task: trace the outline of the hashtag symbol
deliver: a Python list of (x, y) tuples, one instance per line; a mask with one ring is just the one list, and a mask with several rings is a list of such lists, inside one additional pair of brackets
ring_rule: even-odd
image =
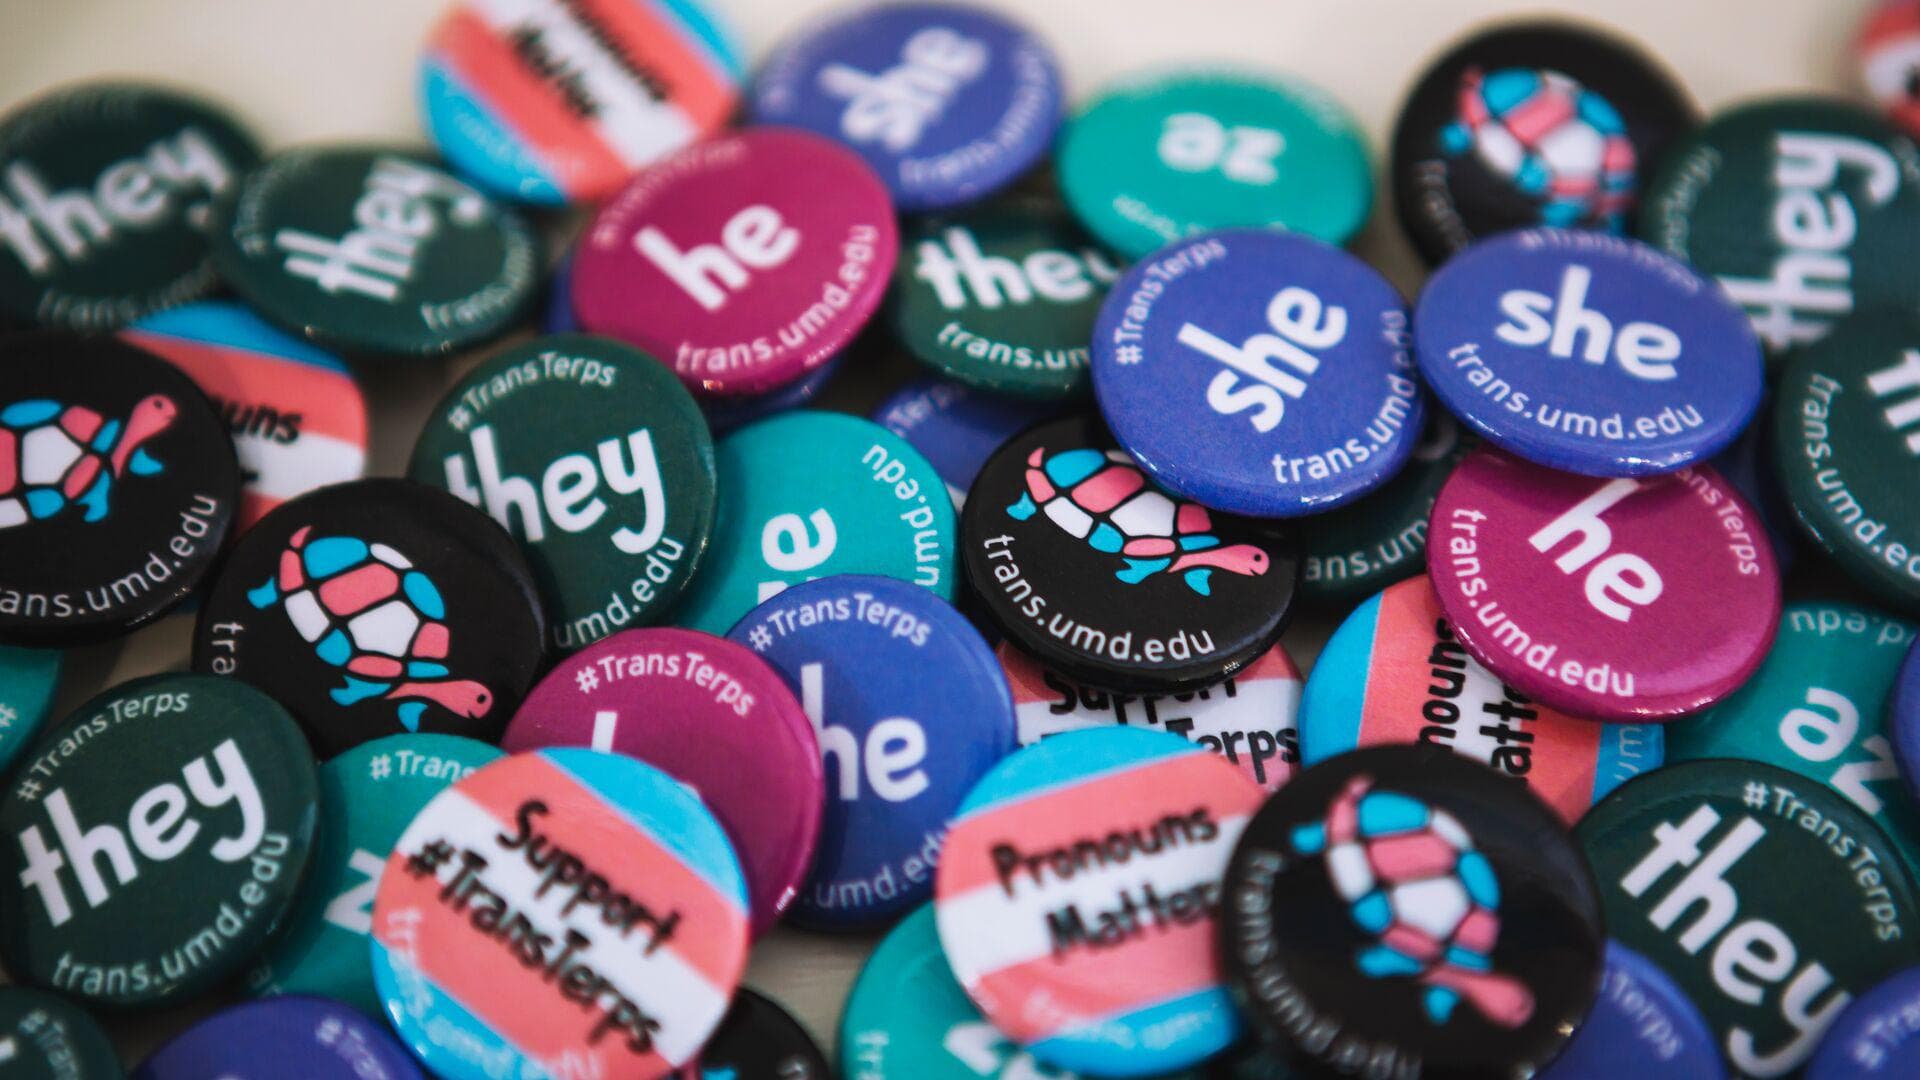
[(1767, 784), (1757, 781), (1750, 781), (1745, 784), (1744, 791), (1744, 801), (1748, 807), (1756, 809), (1763, 809), (1767, 806), (1770, 789)]
[(764, 652), (773, 646), (773, 637), (764, 625), (753, 627), (749, 634), (750, 644), (756, 652)]
[(453, 850), (450, 844), (443, 840), (435, 840), (423, 846), (421, 850), (409, 858), (407, 864), (408, 873), (417, 878), (435, 876), (439, 868), (452, 857)]
[(386, 754), (379, 754), (370, 760), (370, 778), (374, 780), (382, 780), (387, 778), (391, 772), (390, 756)]
[(582, 666), (576, 673), (575, 680), (581, 693), (590, 693), (597, 689), (600, 681), (592, 665)]
[(451, 426), (457, 431), (464, 432), (470, 427), (473, 418), (471, 412), (463, 406), (455, 406), (449, 413), (448, 419)]
[(18, 712), (12, 707), (0, 702), (0, 729), (10, 728), (18, 716)]
[(1143, 356), (1141, 346), (1128, 344), (1118, 346), (1115, 351), (1115, 359), (1118, 364), (1125, 366), (1138, 364)]
[(38, 781), (29, 777), (22, 779), (17, 789), (18, 797), (24, 801), (35, 801), (41, 792), (42, 786)]

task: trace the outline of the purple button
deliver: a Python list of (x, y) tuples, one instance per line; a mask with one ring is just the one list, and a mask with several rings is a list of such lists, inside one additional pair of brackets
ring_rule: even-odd
[(897, 256), (898, 238), (891, 204), (883, 184), (856, 154), (818, 136), (786, 128), (756, 128), (687, 149), (642, 173), (599, 211), (578, 245), (571, 277), (574, 310), (583, 329), (627, 340), (668, 363), (693, 391), (713, 395), (755, 394), (775, 389), (824, 364), (852, 341), (882, 299)]
[(748, 879), (754, 933), (763, 933), (789, 904), (811, 865), (825, 798), (824, 767), (810, 721), (780, 675), (745, 647), (695, 630), (648, 628), (620, 632), (567, 658), (535, 687), (509, 725), (500, 745), (511, 754), (556, 746), (585, 747), (637, 757), (696, 789), (731, 837)]
[(319, 997), (287, 996), (250, 1002), (225, 1009), (191, 1027), (158, 1050), (131, 1074), (132, 1080), (270, 1080), (297, 1076), (301, 1080), (421, 1080), (422, 1072), (408, 1051), (396, 1041), (385, 1025), (344, 1004)]
[(1772, 641), (1781, 610), (1781, 586), (1770, 542), (1756, 512), (1717, 472), (1702, 466), (1652, 477), (1607, 479), (1560, 473), (1487, 447), (1465, 458), (1440, 492), (1431, 518), (1428, 569), (1443, 609), (1469, 652), (1506, 683), (1544, 704), (1579, 717), (1610, 722), (1665, 721), (1704, 709), (1738, 688), (1757, 669)]

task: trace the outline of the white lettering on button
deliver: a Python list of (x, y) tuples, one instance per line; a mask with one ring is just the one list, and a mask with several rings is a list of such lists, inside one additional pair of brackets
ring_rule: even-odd
[(752, 283), (747, 269), (768, 270), (785, 263), (796, 252), (802, 238), (798, 229), (786, 225), (778, 209), (757, 203), (739, 210), (721, 228), (720, 244), (699, 244), (683, 251), (656, 226), (646, 226), (634, 237), (635, 248), (708, 312), (717, 312), (725, 305), (729, 291), (741, 292)]

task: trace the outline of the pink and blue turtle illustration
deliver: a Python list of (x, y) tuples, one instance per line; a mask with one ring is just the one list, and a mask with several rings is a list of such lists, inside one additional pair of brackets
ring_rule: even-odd
[(1179, 502), (1152, 488), (1135, 464), (1123, 452), (1080, 448), (1049, 455), (1044, 447), (1032, 451), (1025, 475), (1026, 489), (1007, 512), (1021, 522), (1043, 512), (1056, 526), (1087, 543), (1094, 551), (1121, 556), (1126, 565), (1114, 575), (1122, 582), (1135, 585), (1159, 573), (1177, 574), (1196, 594), (1211, 595), (1213, 570), (1251, 576), (1263, 575), (1270, 565), (1267, 552), (1251, 544), (1223, 545), (1215, 535), (1208, 510), (1198, 504)]
[(1490, 1022), (1515, 1029), (1532, 1017), (1534, 996), (1521, 980), (1491, 969), (1491, 956), (1500, 935), (1500, 887), (1493, 869), (1458, 818), (1403, 793), (1373, 790), (1373, 778), (1364, 774), (1353, 777), (1330, 803), (1324, 821), (1296, 828), (1291, 844), (1303, 856), (1323, 855), (1327, 873), (1338, 895), (1348, 903), (1351, 922), (1376, 940), (1356, 953), (1355, 968), (1372, 979), (1411, 978), (1426, 986), (1420, 1003), (1432, 1024), (1445, 1024), (1462, 998)]
[(322, 661), (345, 671), (343, 685), (329, 692), (333, 702), (346, 707), (372, 698), (396, 701), (400, 721), (407, 731), (416, 731), (429, 701), (463, 717), (477, 719), (488, 714), (494, 695), (480, 682), (453, 678), (445, 665), (449, 644), (445, 604), (437, 587), (403, 555), (388, 545), (347, 536), (312, 537), (310, 525), (295, 532), (280, 557), (277, 576), (246, 594), (256, 610), (279, 604), (296, 630)]
[(0, 529), (54, 517), (74, 504), (86, 509), (82, 519), (90, 524), (108, 518), (113, 488), (124, 476), (153, 476), (164, 468), (143, 446), (171, 426), (177, 415), (177, 405), (165, 395), (152, 395), (137, 403), (124, 420), (108, 419), (91, 408), (43, 399), (20, 400), (0, 408)]
[(1457, 119), (1440, 133), (1443, 148), (1454, 157), (1472, 151), (1483, 165), (1512, 184), (1518, 191), (1540, 201), (1540, 222), (1557, 227), (1593, 227), (1616, 233), (1624, 232), (1627, 212), (1635, 197), (1637, 156), (1621, 116), (1607, 100), (1566, 75), (1550, 70), (1507, 68), (1486, 73), (1472, 67), (1463, 73), (1457, 101)]

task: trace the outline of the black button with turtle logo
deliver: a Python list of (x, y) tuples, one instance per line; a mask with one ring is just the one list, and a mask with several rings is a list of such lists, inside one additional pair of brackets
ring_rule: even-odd
[(290, 501), (263, 518), (235, 546), (206, 598), (196, 629), (192, 662), (197, 671), (237, 677), (268, 692), (294, 713), (324, 758), (374, 738), (404, 732), (435, 732), (495, 741), (543, 664), (545, 625), (530, 570), (509, 535), (483, 513), (443, 491), (410, 481), (379, 479), (336, 485)]
[(239, 470), (226, 426), (211, 403), (186, 375), (151, 354), (112, 338), (89, 338), (62, 331), (36, 331), (0, 337), (0, 644), (69, 646), (107, 640), (156, 618), (182, 601), (207, 572), (230, 528), (238, 497)]
[(1271, 524), (1214, 512), (1159, 491), (1095, 418), (1074, 417), (1042, 423), (1009, 440), (987, 461), (967, 496), (962, 523), (962, 548), (969, 578), (986, 614), (1008, 639), (1050, 668), (1087, 685), (1121, 692), (1183, 692), (1221, 681), (1259, 657), (1279, 638), (1291, 614), (1300, 559), (1292, 544)]

